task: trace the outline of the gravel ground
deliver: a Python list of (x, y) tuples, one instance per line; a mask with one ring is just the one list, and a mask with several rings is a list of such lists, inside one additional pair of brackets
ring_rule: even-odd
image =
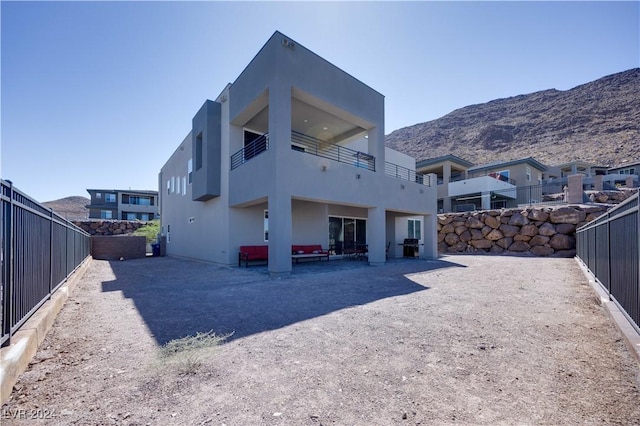
[[(2, 407), (3, 425), (35, 423), (93, 425), (124, 424), (133, 425), (309, 425), (552, 424), (640, 424), (640, 369), (573, 259), (526, 258), (489, 256), (446, 256), (437, 261), (395, 260), (380, 268), (356, 261), (317, 262), (298, 265), (289, 279), (269, 279), (265, 267), (227, 268), (169, 258), (152, 258), (119, 262), (93, 261), (86, 275), (67, 302), (29, 369), (20, 377), (9, 402)], [(161, 358), (159, 348), (171, 340), (212, 330), (218, 334), (231, 334), (223, 344)]]

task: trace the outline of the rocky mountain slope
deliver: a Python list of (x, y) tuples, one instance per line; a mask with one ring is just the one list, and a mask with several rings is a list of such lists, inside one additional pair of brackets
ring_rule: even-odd
[(44, 202), (42, 204), (52, 209), (61, 216), (70, 220), (76, 220), (87, 219), (89, 215), (89, 210), (84, 206), (90, 204), (90, 199), (85, 197), (77, 196), (72, 196), (52, 201)]
[(564, 91), (552, 89), (464, 107), (435, 120), (399, 129), (386, 136), (386, 146), (413, 156), (419, 160), (454, 154), (475, 164), (482, 164), (498, 160), (506, 161), (530, 156), (547, 165), (555, 165), (577, 160), (581, 160), (612, 167), (627, 163), (640, 161), (640, 67), (607, 76), (592, 82)]

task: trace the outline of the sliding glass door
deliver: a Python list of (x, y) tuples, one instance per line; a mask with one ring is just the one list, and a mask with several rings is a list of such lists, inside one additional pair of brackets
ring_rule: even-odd
[(366, 220), (356, 218), (329, 216), (329, 245), (334, 254), (343, 254), (343, 249), (348, 248), (353, 249), (356, 245), (361, 246), (366, 245)]

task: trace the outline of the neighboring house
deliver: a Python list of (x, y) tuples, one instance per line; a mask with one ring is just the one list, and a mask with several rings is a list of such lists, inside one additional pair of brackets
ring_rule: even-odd
[(415, 159), (384, 148), (384, 96), (279, 32), (275, 32), (236, 80), (227, 86), (214, 101), (208, 99), (192, 119), (190, 132), (162, 168), (159, 177), (162, 232), (167, 242), (167, 254), (230, 265), (237, 264), (239, 248), (244, 245), (268, 245), (268, 269), (271, 276), (288, 275), (292, 269), (292, 245), (319, 244), (339, 256), (343, 247), (356, 243), (368, 246), (369, 264), (384, 264), (387, 255), (402, 254), (400, 243), (417, 229), (422, 243), (420, 256), (428, 258), (437, 258), (436, 184), (430, 186), (430, 177), (415, 173)]
[(87, 189), (90, 195), (90, 204), (86, 206), (89, 210), (89, 219), (136, 220), (147, 221), (157, 219), (159, 214), (158, 195), (158, 191), (139, 190)]
[(531, 157), (505, 162), (498, 161), (482, 165), (475, 166), (470, 162), (453, 155), (419, 161), (416, 165), (416, 171), (423, 173), (435, 173), (438, 177), (438, 208), (440, 212), (481, 210), (511, 207), (526, 203), (541, 201), (542, 197), (541, 189), (542, 175), (548, 168), (544, 165)]
[(611, 190), (621, 186), (628, 186), (630, 181), (631, 186), (637, 186), (638, 176), (640, 172), (640, 163), (630, 164), (623, 166), (611, 168), (578, 160), (568, 163), (556, 166), (551, 166), (544, 174), (544, 180), (545, 192), (550, 193), (561, 192), (564, 185), (566, 185), (568, 176), (578, 174), (583, 175), (583, 190)]
[(637, 162), (610, 168), (607, 170), (607, 174), (604, 178), (611, 187), (625, 186), (630, 187), (628, 186), (636, 187), (640, 186), (639, 178), (640, 174), (640, 163)]
[(448, 212), (452, 211), (451, 199), (449, 195), (449, 183), (467, 179), (467, 170), (474, 164), (451, 154), (435, 158), (422, 160), (416, 163), (416, 171), (420, 173), (427, 174), (434, 173), (437, 177), (438, 212)]
[(578, 160), (572, 162), (548, 167), (547, 171), (543, 175), (544, 180), (553, 179), (558, 179), (565, 178), (571, 175), (580, 174), (584, 175), (586, 177), (593, 177), (597, 175), (606, 175), (608, 167), (606, 166), (599, 166), (595, 164)]

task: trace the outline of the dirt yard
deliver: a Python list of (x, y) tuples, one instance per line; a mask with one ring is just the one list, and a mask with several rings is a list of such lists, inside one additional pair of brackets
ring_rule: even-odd
[[(2, 424), (58, 424), (89, 425), (347, 425), (516, 424), (640, 424), (640, 369), (573, 259), (556, 259), (480, 256), (447, 256), (438, 261), (398, 260), (381, 267), (369, 267), (362, 261), (340, 261), (297, 266), (292, 277), (275, 281), (267, 277), (264, 267), (233, 269), (167, 258), (153, 258), (120, 262), (95, 261), (67, 303), (27, 372), (20, 377), (9, 402), (2, 407)], [(175, 339), (212, 331), (220, 335), (234, 333), (222, 344), (160, 358), (160, 346)]]

